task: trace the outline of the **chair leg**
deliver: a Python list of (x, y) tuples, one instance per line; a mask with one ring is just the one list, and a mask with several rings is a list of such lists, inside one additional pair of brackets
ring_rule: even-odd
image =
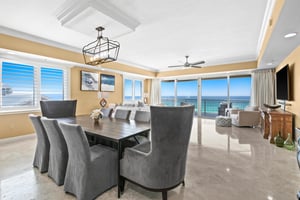
[(183, 179), (182, 184), (183, 188), (185, 185), (185, 181)]
[(167, 192), (169, 191), (166, 190), (164, 191), (162, 191), (162, 200), (167, 200)]
[(300, 190), (297, 194), (297, 199), (300, 200)]
[(121, 177), (120, 178), (120, 190), (123, 194), (125, 183), (125, 179)]

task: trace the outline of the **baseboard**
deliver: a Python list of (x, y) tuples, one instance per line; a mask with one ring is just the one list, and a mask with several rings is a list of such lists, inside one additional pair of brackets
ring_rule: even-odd
[(15, 142), (24, 140), (28, 139), (32, 139), (36, 138), (36, 136), (33, 132), (33, 134), (28, 134), (20, 136), (13, 137), (0, 139), (0, 145), (3, 144), (5, 144)]

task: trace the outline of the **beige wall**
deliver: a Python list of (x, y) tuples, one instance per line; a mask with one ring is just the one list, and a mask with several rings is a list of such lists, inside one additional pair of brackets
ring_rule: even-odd
[(286, 57), (282, 63), (276, 68), (276, 72), (287, 64), (289, 64), (289, 68), (290, 82), (291, 89), (290, 91), (292, 95), (292, 101), (286, 102), (291, 104), (291, 106), (286, 106), (286, 110), (294, 114), (295, 114), (295, 127), (299, 127), (300, 125), (300, 89), (299, 91), (300, 85), (300, 46), (298, 46), (290, 55)]
[(248, 69), (248, 70), (257, 68), (257, 63), (256, 61), (252, 61), (250, 62), (236, 63), (232, 64), (220, 65), (206, 67), (200, 68), (192, 68), (180, 70), (178, 70), (159, 72), (157, 75), (157, 77), (163, 77), (174, 76), (187, 75), (204, 74), (209, 73), (224, 72), (229, 71), (244, 70)]
[[(80, 63), (83, 63), (83, 59), (82, 54), (34, 42), (26, 40), (3, 34), (0, 34), (0, 48), (23, 52), (33, 54), (59, 59)], [(71, 70), (71, 99), (78, 99), (77, 115), (82, 114), (89, 114), (92, 109), (99, 108), (99, 99), (97, 99), (97, 92), (84, 91), (80, 91), (80, 71), (82, 70), (103, 73), (103, 71), (86, 69), (78, 67), (73, 67)], [(26, 112), (21, 114), (4, 114), (0, 115), (0, 139), (4, 138), (17, 136), (34, 133), (34, 130), (28, 118), (28, 114), (33, 112)], [(103, 67), (110, 69), (152, 77), (154, 77), (155, 73), (150, 71), (115, 62), (104, 64)], [(110, 74), (115, 75), (115, 91), (110, 93), (108, 100), (108, 103), (121, 103), (123, 96), (123, 79), (121, 74), (116, 73), (104, 72), (106, 74)], [(145, 89), (149, 88), (149, 81), (145, 81)], [(40, 114), (39, 112), (34, 114)]]
[[(2, 138), (6, 138), (10, 137), (23, 135), (33, 133), (33, 128), (29, 119), (28, 116), (29, 113), (23, 113), (21, 114), (14, 114), (0, 115), (0, 139)], [(38, 113), (33, 113), (36, 114), (40, 114)]]
[(94, 72), (99, 74), (99, 79), (101, 73), (106, 74), (114, 75), (115, 77), (115, 91), (113, 92), (107, 92), (109, 93), (109, 97), (107, 98), (107, 102), (110, 103), (118, 103), (118, 104), (122, 102), (123, 94), (123, 79), (122, 75), (115, 73), (111, 73), (94, 70), (88, 70), (84, 68), (76, 67), (75, 67), (71, 69), (71, 99), (77, 99), (77, 108), (76, 115), (90, 114), (91, 110), (92, 110), (100, 107), (99, 102), (100, 101), (97, 97), (97, 92), (99, 91), (81, 91), (80, 88), (80, 77), (81, 70), (85, 71)]

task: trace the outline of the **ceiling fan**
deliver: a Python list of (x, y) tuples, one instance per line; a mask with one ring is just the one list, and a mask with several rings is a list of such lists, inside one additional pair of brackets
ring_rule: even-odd
[(205, 63), (205, 61), (201, 61), (190, 63), (188, 61), (189, 56), (187, 55), (184, 57), (186, 58), (186, 62), (184, 64), (180, 65), (167, 66), (170, 68), (177, 67), (188, 67), (201, 68), (201, 66), (197, 66)]

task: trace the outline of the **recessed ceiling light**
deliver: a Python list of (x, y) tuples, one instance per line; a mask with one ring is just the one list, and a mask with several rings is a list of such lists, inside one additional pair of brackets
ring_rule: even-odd
[(269, 66), (274, 65), (272, 64), (274, 63), (270, 62), (266, 64), (268, 65), (266, 66)]
[(284, 36), (284, 38), (291, 38), (296, 36), (298, 34), (295, 32), (291, 32), (293, 33), (289, 33)]

